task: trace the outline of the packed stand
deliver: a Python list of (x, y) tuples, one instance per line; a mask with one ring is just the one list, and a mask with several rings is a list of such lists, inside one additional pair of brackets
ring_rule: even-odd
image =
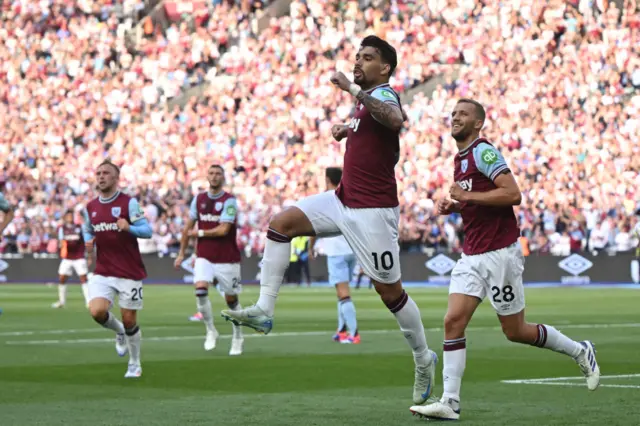
[[(240, 206), (240, 242), (247, 253), (260, 253), (269, 216), (301, 197), (323, 190), (323, 169), (341, 163), (344, 146), (331, 140), (329, 129), (334, 122), (345, 122), (351, 111), (352, 99), (332, 87), (328, 78), (336, 68), (349, 73), (359, 39), (371, 29), (397, 46), (401, 63), (391, 83), (397, 90), (406, 90), (442, 72), (449, 78), (428, 98), (420, 94), (404, 107), (410, 119), (401, 141), (401, 158), (397, 168), (401, 206), (401, 240), (405, 251), (459, 251), (461, 238), (460, 217), (434, 218), (433, 204), (450, 186), (455, 145), (449, 134), (448, 115), (458, 97), (474, 97), (489, 107), (485, 133), (504, 153), (525, 194), (518, 215), (530, 251), (560, 255), (585, 249), (628, 251), (638, 242), (629, 234), (636, 220), (640, 135), (640, 22), (631, 2), (623, 14), (613, 6), (604, 14), (585, 7), (583, 3), (516, 1), (512, 2), (428, 1), (416, 6), (395, 3), (386, 13), (372, 7), (361, 10), (355, 1), (335, 9), (332, 1), (292, 1), (290, 15), (274, 20), (258, 37), (246, 26), (227, 51), (199, 49), (200, 53), (216, 59), (201, 66), (197, 82), (206, 81), (210, 85), (202, 100), (190, 100), (184, 108), (169, 108), (163, 102), (166, 90), (146, 100), (143, 85), (163, 79), (130, 79), (127, 93), (121, 97), (124, 77), (116, 71), (87, 74), (83, 92), (59, 100), (35, 79), (16, 74), (0, 111), (1, 131), (13, 137), (0, 150), (7, 160), (8, 196), (19, 202), (19, 213), (26, 220), (17, 220), (9, 232), (27, 251), (38, 244), (24, 244), (35, 234), (41, 239), (41, 250), (54, 250), (50, 232), (67, 206), (81, 207), (93, 193), (89, 184), (94, 166), (106, 156), (123, 165), (122, 182), (140, 199), (154, 225), (156, 237), (142, 249), (167, 253), (175, 248), (191, 196), (206, 187), (205, 168), (213, 160), (227, 168), (231, 190), (238, 195)], [(223, 45), (221, 27), (211, 22), (192, 33), (179, 25), (143, 44), (143, 53), (131, 59), (145, 69), (163, 69), (153, 49), (166, 43), (181, 46), (168, 55), (170, 67), (190, 64), (180, 54), (215, 39), (214, 46)], [(117, 106), (117, 120), (88, 120), (110, 114), (108, 99), (128, 99)], [(29, 127), (15, 118), (20, 114), (28, 118)], [(118, 93), (95, 100), (97, 93)]]

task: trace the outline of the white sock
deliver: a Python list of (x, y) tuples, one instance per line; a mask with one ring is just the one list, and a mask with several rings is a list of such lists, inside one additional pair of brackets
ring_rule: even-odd
[(110, 312), (108, 312), (108, 315), (107, 320), (101, 325), (105, 328), (110, 329), (114, 331), (119, 334), (124, 334), (125, 330), (123, 324)]
[(275, 304), (284, 275), (289, 263), (291, 252), (290, 238), (270, 229), (269, 228), (263, 256), (260, 283), (260, 296), (256, 304), (266, 315), (271, 316), (274, 314)]
[(129, 351), (129, 364), (140, 365), (141, 336), (141, 332), (139, 326), (136, 325), (133, 329), (126, 330), (125, 334), (125, 338)]
[(579, 356), (583, 349), (582, 345), (566, 336), (552, 326), (542, 324), (538, 324), (538, 337), (533, 346), (543, 347), (559, 353), (565, 354), (574, 358)]
[(215, 330), (213, 320), (212, 309), (210, 301), (208, 294), (208, 289), (197, 288), (195, 292), (196, 294), (197, 307), (198, 311), (202, 314), (204, 323), (206, 328), (207, 332), (211, 332)]
[(59, 284), (58, 289), (59, 298), (59, 302), (63, 305), (67, 304), (66, 303), (67, 288), (66, 284)]
[(88, 285), (87, 283), (83, 283), (81, 286), (83, 295), (85, 300), (85, 304), (88, 304), (89, 302), (89, 296)]
[(386, 305), (395, 316), (407, 342), (412, 349), (415, 364), (423, 366), (428, 365), (432, 362), (428, 352), (428, 348), (424, 328), (422, 323), (420, 311), (414, 301), (403, 291), (402, 296), (392, 304), (393, 306)]
[[(242, 327), (234, 324), (232, 322), (232, 333), (233, 339), (243, 339), (243, 336)], [(242, 307), (240, 303), (236, 303), (238, 304), (232, 308), (229, 306), (230, 310), (234, 310), (233, 311), (242, 309)]]
[(442, 399), (451, 398), (460, 402), (460, 394), (461, 382), (466, 364), (466, 338), (462, 338), (444, 341), (443, 350), (443, 385), (444, 389)]

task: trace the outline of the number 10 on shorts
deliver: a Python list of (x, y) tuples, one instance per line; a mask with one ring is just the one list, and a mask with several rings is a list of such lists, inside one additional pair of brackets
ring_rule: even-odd
[(371, 253), (374, 262), (374, 266), (376, 270), (380, 270), (380, 265), (384, 271), (388, 271), (392, 269), (394, 265), (394, 262), (392, 254), (390, 251), (385, 251), (380, 255), (376, 252)]

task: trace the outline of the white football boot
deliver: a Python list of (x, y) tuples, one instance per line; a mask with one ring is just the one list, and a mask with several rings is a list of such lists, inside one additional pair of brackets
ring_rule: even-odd
[(57, 301), (50, 306), (55, 309), (64, 308), (65, 306), (66, 305), (59, 301)]
[(267, 334), (270, 332), (273, 326), (273, 317), (265, 314), (260, 308), (255, 305), (243, 309), (235, 310), (223, 310), (221, 313), (222, 317), (236, 325), (242, 325), (253, 329), (260, 333)]
[(128, 347), (126, 343), (125, 336), (124, 334), (117, 333), (116, 336), (116, 341), (115, 346), (118, 356), (123, 357), (128, 354)]
[(429, 349), (429, 356), (431, 363), (425, 366), (415, 366), (415, 377), (413, 393), (413, 402), (416, 404), (423, 404), (432, 394), (435, 384), (436, 367), (438, 360), (437, 354)]
[(596, 360), (596, 352), (595, 345), (590, 341), (579, 342), (584, 348), (580, 354), (575, 359), (586, 379), (588, 389), (592, 391), (596, 390), (598, 388), (600, 380), (600, 371), (599, 366)]
[(137, 378), (141, 377), (142, 373), (142, 370), (141, 365), (137, 364), (129, 364), (128, 367), (127, 372), (126, 372), (124, 377), (127, 378)]
[(204, 346), (205, 351), (210, 351), (216, 348), (218, 336), (220, 335), (219, 334), (216, 329), (214, 329), (210, 331), (207, 331)]
[(415, 415), (432, 420), (458, 420), (460, 416), (460, 402), (450, 398), (443, 399), (443, 400), (427, 405), (418, 405), (410, 407), (410, 411)]

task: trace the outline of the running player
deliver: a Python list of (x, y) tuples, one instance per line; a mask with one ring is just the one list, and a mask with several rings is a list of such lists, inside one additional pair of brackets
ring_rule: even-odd
[(399, 205), (394, 168), (399, 158), (399, 135), (406, 117), (402, 110), (398, 96), (389, 85), (389, 79), (398, 64), (396, 50), (385, 41), (375, 36), (367, 36), (362, 42), (357, 54), (353, 72), (356, 83), (350, 82), (343, 73), (337, 72), (331, 78), (331, 82), (340, 89), (351, 94), (356, 99), (354, 116), (349, 124), (340, 124), (332, 126), (332, 136), (339, 141), (347, 137), (342, 180), (335, 192), (326, 192), (308, 197), (271, 218), (267, 234), (260, 285), (260, 296), (256, 305), (239, 311), (223, 311), (222, 315), (238, 324), (245, 325), (265, 334), (271, 331), (276, 300), (289, 259), (291, 238), (302, 235), (322, 237), (342, 234), (352, 248), (384, 303), (395, 316), (405, 338), (412, 349), (415, 365), (414, 402), (419, 403), (426, 401), (432, 391), (436, 357), (428, 348), (419, 308), (403, 289), (401, 278), (398, 237)]
[[(1, 190), (4, 189), (5, 182), (4, 178), (0, 177), (0, 209), (3, 213), (3, 218), (0, 224), (0, 240), (4, 231), (9, 224), (14, 218), (14, 209), (6, 199), (4, 195)], [(0, 314), (2, 314), (2, 310), (0, 307)]]
[[(337, 333), (332, 337), (334, 341), (346, 344), (359, 344), (361, 340), (358, 330), (355, 305), (351, 299), (349, 287), (357, 259), (343, 235), (323, 238), (321, 243), (327, 258), (327, 264), (330, 284), (335, 286), (338, 299), (338, 324)], [(335, 191), (340, 182), (342, 175), (342, 168), (333, 167), (326, 169), (325, 176), (327, 190)], [(311, 237), (309, 252), (313, 253), (316, 237)]]
[[(241, 255), (236, 239), (237, 230), (236, 226), (237, 206), (236, 197), (222, 189), (225, 183), (224, 169), (219, 165), (211, 165), (208, 170), (209, 190), (194, 197), (190, 207), (190, 215), (182, 234), (180, 250), (174, 264), (179, 269), (185, 256), (185, 251), (190, 237), (197, 237), (196, 258), (194, 268), (194, 279), (197, 308), (205, 324), (206, 330), (204, 349), (208, 352), (216, 347), (218, 333), (214, 325), (211, 304), (208, 294), (209, 284), (220, 284), (220, 288), (224, 291), (226, 303), (231, 311), (241, 309), (238, 298), (241, 288), (240, 281), (241, 273), (240, 267)], [(233, 334), (229, 355), (241, 355), (243, 350), (243, 339), (242, 328), (233, 324)], [(198, 230), (192, 229), (197, 222)]]
[[(141, 377), (142, 372), (140, 356), (141, 334), (137, 321), (137, 311), (143, 308), (143, 295), (142, 280), (147, 276), (138, 245), (137, 238), (152, 238), (152, 229), (136, 199), (124, 194), (117, 189), (120, 171), (116, 165), (107, 160), (100, 164), (96, 171), (97, 187), (99, 197), (89, 202), (83, 214), (84, 218), (83, 231), (87, 254), (88, 265), (92, 265), (94, 245), (97, 252), (95, 271), (89, 282), (89, 309), (94, 320), (103, 326), (116, 332), (116, 350), (119, 356), (124, 356), (129, 352), (129, 362), (125, 378)], [(122, 317), (122, 323), (109, 311), (117, 294)]]
[(513, 208), (521, 202), (520, 189), (500, 152), (479, 134), (485, 120), (485, 111), (481, 104), (471, 99), (461, 99), (454, 108), (452, 115), (452, 135), (459, 149), (454, 161), (454, 184), (450, 190), (450, 199), (438, 201), (438, 213), (442, 215), (458, 212), (462, 214), (465, 236), (462, 256), (451, 273), (448, 308), (444, 321), (445, 335), (443, 351), (443, 376), (444, 394), (439, 402), (409, 408), (413, 413), (433, 419), (458, 420), (460, 415), (460, 386), (466, 362), (466, 345), (465, 330), (475, 310), (488, 294), (506, 337), (511, 341), (549, 349), (569, 356), (577, 362), (586, 378), (588, 389), (595, 390), (599, 383), (599, 372), (594, 345), (589, 341), (575, 342), (550, 325), (526, 323), (523, 280), (524, 259), (518, 239), (520, 234)]
[(59, 284), (58, 288), (59, 300), (52, 305), (53, 308), (63, 308), (66, 303), (67, 288), (66, 283), (67, 279), (75, 272), (79, 278), (86, 305), (88, 308), (89, 300), (87, 280), (88, 267), (85, 255), (85, 251), (83, 235), (81, 226), (77, 226), (74, 222), (74, 215), (72, 211), (67, 211), (63, 217), (63, 223), (58, 230), (58, 239), (61, 244), (60, 253), (61, 261), (58, 272), (59, 276)]

